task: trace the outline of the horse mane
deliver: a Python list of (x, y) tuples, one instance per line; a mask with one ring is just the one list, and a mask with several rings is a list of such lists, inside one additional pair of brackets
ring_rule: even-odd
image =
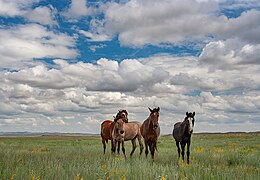
[(118, 119), (122, 119), (124, 117), (120, 114), (117, 114), (115, 118), (114, 116), (114, 122), (117, 122)]
[(155, 112), (159, 112), (160, 108), (158, 107), (159, 108), (154, 108), (153, 110), (149, 108), (150, 112), (150, 114)]
[(118, 109), (118, 114), (123, 112), (124, 113), (128, 116), (128, 114), (127, 110), (123, 109), (119, 110)]
[(189, 136), (188, 132), (188, 128), (189, 122), (185, 120), (187, 120), (187, 118), (186, 116), (184, 120), (181, 124), (181, 125), (183, 129), (183, 134), (185, 137)]
[[(123, 109), (117, 111), (119, 112), (117, 113), (115, 118), (114, 116), (114, 121), (120, 118), (123, 118), (123, 121), (127, 123), (128, 123), (128, 114), (127, 110)], [(121, 115), (122, 113), (126, 114), (126, 117), (124, 117)]]
[(189, 117), (190, 117), (194, 118), (195, 114), (195, 112), (191, 113), (192, 112), (187, 113), (189, 112), (186, 112), (186, 116), (185, 119)]

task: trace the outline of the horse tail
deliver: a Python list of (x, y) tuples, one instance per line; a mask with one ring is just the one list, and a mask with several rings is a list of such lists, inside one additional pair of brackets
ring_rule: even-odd
[(104, 140), (107, 142), (105, 143), (108, 143), (108, 139)]

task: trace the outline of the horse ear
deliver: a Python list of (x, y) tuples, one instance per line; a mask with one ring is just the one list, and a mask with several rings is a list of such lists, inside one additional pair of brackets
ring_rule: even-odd
[(149, 106), (148, 108), (150, 111), (151, 112), (152, 112), (152, 108), (151, 110)]
[(158, 113), (160, 111), (160, 107), (158, 107), (157, 110)]
[(186, 116), (188, 116), (188, 112), (186, 112)]
[(193, 118), (195, 116), (195, 112), (193, 112)]

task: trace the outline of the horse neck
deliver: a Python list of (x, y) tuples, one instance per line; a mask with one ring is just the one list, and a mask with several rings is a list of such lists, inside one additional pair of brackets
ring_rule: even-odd
[(187, 132), (189, 131), (188, 127), (189, 129), (189, 123), (186, 119), (182, 122), (181, 127), (182, 125), (182, 131), (184, 136), (192, 136)]
[(113, 121), (110, 125), (110, 134), (112, 134), (115, 126), (115, 122)]
[(147, 126), (150, 128), (148, 129), (152, 128), (152, 123), (151, 116), (149, 116), (146, 120), (147, 122)]
[(151, 133), (156, 133), (153, 128), (153, 125), (151, 116), (150, 115), (147, 119), (148, 123), (148, 131)]

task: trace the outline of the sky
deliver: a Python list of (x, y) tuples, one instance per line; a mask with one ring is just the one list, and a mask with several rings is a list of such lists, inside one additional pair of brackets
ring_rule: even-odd
[(11, 0), (0, 0), (0, 132), (26, 131), (32, 132), (92, 133), (100, 134), (100, 124), (105, 120), (113, 120), (113, 116), (121, 109), (126, 109), (129, 113), (129, 121), (136, 121), (143, 122), (149, 115), (149, 108), (160, 107), (159, 123), (161, 128), (161, 134), (171, 134), (175, 123), (184, 119), (186, 112), (196, 112), (194, 132), (211, 132), (260, 131), (260, 0), (254, 0), (97, 0)]

